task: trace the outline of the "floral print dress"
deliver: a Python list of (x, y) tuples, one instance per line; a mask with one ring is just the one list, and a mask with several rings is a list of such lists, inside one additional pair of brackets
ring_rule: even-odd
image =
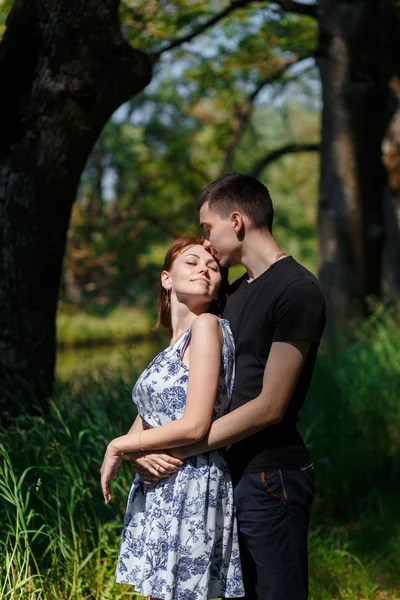
[[(135, 477), (128, 500), (116, 573), (117, 582), (135, 585), (135, 592), (164, 600), (205, 600), (222, 596), (231, 598), (244, 596), (231, 478), (225, 460), (218, 450), (186, 459), (180, 471), (162, 480), (151, 489), (145, 488), (139, 476)], [(132, 393), (139, 414), (148, 427), (157, 427), (182, 417), (185, 407), (188, 379), (188, 367), (181, 361), (192, 332), (190, 328), (173, 346), (168, 347), (155, 357), (139, 378)], [(232, 392), (235, 354), (233, 337), (227, 320), (220, 319), (224, 339), (218, 388), (213, 418), (220, 416)]]

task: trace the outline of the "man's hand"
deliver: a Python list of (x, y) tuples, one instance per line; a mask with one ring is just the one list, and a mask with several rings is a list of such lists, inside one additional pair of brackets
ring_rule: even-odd
[(193, 445), (188, 445), (190, 446), (183, 446), (169, 450), (170, 455), (174, 458), (179, 460), (182, 461), (192, 456), (193, 456)]
[(133, 468), (141, 477), (145, 485), (149, 486), (153, 485), (163, 478), (167, 478), (172, 474), (180, 470), (183, 464), (181, 460), (165, 453), (143, 453), (139, 454), (135, 453), (123, 453), (123, 458), (131, 461)]

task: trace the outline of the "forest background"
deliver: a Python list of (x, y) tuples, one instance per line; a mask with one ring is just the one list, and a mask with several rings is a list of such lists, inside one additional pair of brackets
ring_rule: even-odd
[[(60, 249), (52, 239), (27, 267), (28, 297), (54, 296), (57, 313), (57, 378), (53, 388), (53, 367), (43, 371), (44, 390), (53, 389), (50, 404), (38, 381), (25, 375), (39, 370), (37, 360), (26, 352), (28, 368), (12, 378), (20, 385), (3, 395), (1, 405), (14, 414), (2, 431), (2, 453), (0, 470), (1, 520), (0, 598), (123, 598), (132, 592), (112, 582), (120, 529), (132, 473), (125, 464), (115, 485), (115, 504), (103, 507), (97, 473), (107, 441), (128, 428), (135, 416), (129, 393), (142, 366), (167, 342), (167, 335), (149, 333), (154, 322), (157, 277), (167, 245), (180, 234), (199, 234), (194, 202), (200, 191), (219, 175), (233, 170), (255, 175), (269, 187), (276, 211), (274, 233), (282, 249), (322, 278), (332, 315), (300, 426), (316, 463), (317, 487), (310, 541), (311, 598), (400, 598), (400, 526), (398, 514), (400, 451), (399, 421), (400, 363), (398, 303), (400, 255), (398, 197), (398, 46), (389, 48), (397, 18), (392, 2), (382, 3), (382, 11), (374, 13), (373, 3), (360, 2), (350, 10), (346, 3), (248, 2), (182, 2), (123, 2), (119, 9), (122, 31), (131, 46), (151, 58), (151, 82), (145, 68), (126, 98), (114, 100), (113, 110), (96, 126), (81, 158), (78, 147), (68, 148), (74, 168), (64, 178), (78, 182), (64, 187), (62, 176), (46, 188), (39, 165), (32, 166), (38, 191), (31, 202), (44, 205), (37, 234), (46, 239), (59, 236), (57, 213), (67, 213), (68, 235), (64, 257), (65, 232)], [(6, 48), (23, 19), (16, 5), (6, 28), (5, 19), (13, 3), (2, 2), (2, 51), (0, 68), (11, 61)], [(28, 308), (22, 303), (21, 285), (5, 313), (9, 323), (12, 310), (28, 315), (30, 327), (19, 327), (27, 336), (46, 338), (47, 324), (35, 330)], [(78, 18), (68, 11), (65, 27), (74, 24), (85, 56), (84, 15)], [(55, 169), (68, 140), (66, 134), (51, 142)], [(118, 70), (111, 74), (103, 70), (107, 89), (119, 87)], [(40, 2), (32, 2), (25, 36), (31, 26)], [(96, 50), (99, 67), (106, 63), (104, 47)], [(58, 253), (63, 265), (59, 275), (53, 273)], [(90, 93), (76, 85), (81, 104)], [(383, 43), (377, 22), (384, 26), (388, 42)], [(88, 23), (99, 38), (95, 16)], [(44, 98), (41, 114), (52, 112)], [(235, 268), (230, 274), (232, 280), (242, 271)], [(49, 15), (55, 7), (42, 3)], [(362, 86), (372, 76), (373, 86)]]

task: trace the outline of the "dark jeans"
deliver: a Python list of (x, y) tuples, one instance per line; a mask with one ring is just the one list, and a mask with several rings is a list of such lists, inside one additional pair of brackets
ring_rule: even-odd
[(308, 564), (307, 531), (309, 523), (309, 508), (313, 499), (314, 487), (314, 476), (312, 462), (301, 467), (257, 473), (247, 473), (242, 475), (238, 481), (234, 483), (234, 492), (238, 523), (242, 566), (247, 600), (306, 600), (308, 596)]

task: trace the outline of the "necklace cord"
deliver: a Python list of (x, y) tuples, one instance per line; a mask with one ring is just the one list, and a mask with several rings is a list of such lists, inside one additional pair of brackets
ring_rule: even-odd
[(272, 261), (270, 266), (279, 260), (279, 258), (286, 256), (286, 253), (284, 252), (280, 252), (274, 257), (273, 261)]

